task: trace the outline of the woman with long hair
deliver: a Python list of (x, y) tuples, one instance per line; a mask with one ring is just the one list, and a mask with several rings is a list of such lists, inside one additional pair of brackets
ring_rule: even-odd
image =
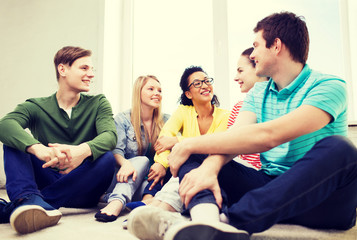
[(161, 102), (162, 98), (161, 89), (161, 85), (158, 79), (152, 75), (138, 77), (135, 82), (133, 87), (132, 102), (132, 108), (126, 111), (119, 113), (115, 118), (115, 122), (118, 135), (117, 145), (113, 152), (115, 158), (119, 169), (117, 171), (111, 187), (108, 189), (114, 189), (103, 196), (102, 200), (108, 203), (108, 205), (96, 213), (95, 218), (99, 221), (108, 222), (115, 221), (125, 206), (127, 202), (130, 202), (134, 194), (138, 189), (142, 189), (147, 182), (145, 178), (148, 174), (150, 165), (154, 162), (153, 159), (155, 152), (154, 145), (165, 122), (169, 116), (161, 113)]
[[(189, 66), (183, 73), (180, 81), (180, 85), (182, 92), (180, 99), (180, 105), (170, 118), (165, 124), (155, 145), (156, 154), (155, 158), (155, 162), (161, 164), (163, 168), (168, 169), (168, 156), (170, 152), (165, 145), (165, 139), (175, 138), (177, 142), (184, 138), (197, 136), (226, 130), (229, 115), (229, 111), (219, 108), (219, 101), (213, 90), (213, 81), (201, 67), (197, 66)], [(179, 185), (178, 178), (171, 178), (156, 195), (152, 200), (132, 203), (127, 206), (132, 209), (141, 205), (148, 204), (160, 207), (167, 210), (181, 212), (182, 210), (182, 203), (178, 191)]]
[[(254, 86), (256, 82), (261, 82), (269, 80), (267, 77), (261, 77), (256, 75), (255, 68), (256, 66), (255, 61), (250, 59), (250, 56), (254, 49), (255, 48), (251, 47), (243, 51), (237, 63), (237, 72), (234, 80), (240, 85), (240, 89), (242, 93), (247, 93)], [(237, 160), (244, 165), (248, 166), (252, 166), (257, 169), (261, 169), (261, 164), (259, 152), (255, 154), (243, 155), (238, 156)], [(231, 112), (228, 122), (228, 127), (233, 125), (238, 114), (240, 110), (243, 105), (244, 101), (238, 101), (234, 106)]]

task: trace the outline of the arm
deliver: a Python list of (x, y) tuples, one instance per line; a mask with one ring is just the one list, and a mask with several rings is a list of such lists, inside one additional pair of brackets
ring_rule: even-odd
[[(182, 116), (181, 107), (179, 107), (164, 125), (159, 135), (159, 139), (161, 137), (177, 137), (177, 135), (181, 130), (183, 126), (183, 120)], [(166, 170), (169, 166), (167, 157), (170, 153), (170, 150), (167, 150), (159, 154), (157, 153), (156, 153), (154, 158), (155, 162), (160, 163)], [(176, 139), (179, 141), (179, 138)]]
[(174, 145), (179, 142), (178, 138), (176, 137), (174, 137), (162, 136), (158, 138), (154, 145), (154, 148), (157, 154), (159, 154), (167, 150), (171, 150)]
[[(221, 208), (222, 204), (222, 198), (220, 188), (218, 182), (218, 175), (221, 168), (235, 156), (229, 155), (212, 155), (208, 156), (199, 167), (190, 171), (190, 172), (185, 175), (180, 184), (179, 188), (179, 192), (182, 201), (185, 205), (187, 207), (193, 196), (194, 196), (199, 192), (205, 189), (211, 190), (214, 196), (219, 207)], [(201, 180), (204, 179), (204, 181)]]
[(117, 166), (121, 166), (116, 176), (118, 182), (127, 182), (129, 177), (132, 175), (134, 176), (132, 178), (134, 182), (136, 179), (137, 173), (135, 169), (129, 160), (125, 158), (126, 154), (133, 155), (137, 155), (137, 151), (135, 152), (134, 148), (129, 146), (133, 146), (137, 144), (135, 141), (135, 133), (133, 129), (132, 125), (130, 121), (130, 112), (121, 112), (114, 117), (115, 124), (117, 135), (117, 143), (115, 149), (112, 151), (116, 160)]
[(30, 102), (26, 102), (18, 105), (15, 110), (9, 113), (4, 117), (0, 121), (0, 141), (6, 145), (20, 150), (26, 152), (28, 147), (34, 144), (39, 144), (40, 142), (31, 135), (24, 130), (30, 126), (33, 113), (33, 106)]
[(30, 153), (34, 155), (39, 159), (45, 162), (44, 167), (54, 167), (58, 168), (63, 167), (65, 161), (69, 162), (66, 155), (57, 149), (52, 148), (44, 145), (38, 140), (24, 130), (25, 129), (35, 125), (37, 119), (39, 114), (39, 109), (31, 102), (25, 102), (18, 105), (15, 110), (7, 114), (4, 118), (0, 120), (0, 140), (6, 145), (15, 148), (24, 152)]
[[(113, 119), (111, 107), (104, 95), (99, 95), (92, 98), (94, 100), (86, 102), (81, 108), (85, 111), (92, 111), (86, 127), (81, 130), (80, 134), (83, 134), (83, 138), (90, 133), (86, 131), (93, 131), (93, 124), (95, 127), (94, 137), (91, 141), (81, 142), (78, 145), (74, 144), (49, 143), (48, 146), (54, 149), (55, 152), (65, 154), (65, 158), (59, 157), (57, 165), (62, 169), (61, 173), (66, 174), (79, 166), (84, 160), (89, 158), (94, 161), (103, 154), (113, 149), (115, 146), (117, 140), (116, 136), (115, 125)], [(44, 165), (44, 167), (49, 167), (56, 166), (56, 160), (55, 160)]]
[(177, 177), (177, 172), (179, 168), (187, 159), (192, 154), (228, 154), (233, 155), (244, 154), (248, 154), (267, 151), (281, 144), (292, 140), (298, 137), (315, 131), (323, 127), (330, 122), (332, 118), (330, 114), (316, 107), (308, 105), (303, 105), (286, 115), (274, 120), (268, 122), (256, 124), (248, 124), (256, 121), (254, 113), (245, 111), (240, 113), (237, 118), (235, 125), (225, 132), (223, 132), (186, 139), (178, 144), (175, 145), (170, 156), (170, 165), (173, 175)]
[[(154, 159), (155, 162), (151, 167), (149, 171), (148, 178), (149, 181), (154, 180), (150, 188), (151, 189), (166, 175), (166, 171), (169, 165), (168, 163), (168, 159), (167, 158), (170, 152), (170, 150), (166, 150), (166, 151), (160, 153), (156, 153)], [(177, 136), (178, 132), (182, 129), (183, 123), (182, 115), (181, 110), (181, 106), (179, 106), (179, 107), (175, 112), (164, 125), (160, 133), (159, 138), (162, 137), (168, 137), (172, 138)]]
[[(63, 174), (67, 174), (79, 166), (87, 157), (91, 156), (91, 149), (87, 143), (83, 143), (78, 145), (56, 144), (51, 144), (50, 142), (49, 146), (53, 151), (56, 155), (56, 158), (52, 159), (44, 164), (42, 168), (52, 167), (56, 167), (60, 170), (59, 172)], [(36, 145), (32, 145), (34, 146), (29, 147), (29, 151), (32, 151)]]
[[(305, 105), (299, 108), (287, 115), (278, 119), (262, 124), (248, 124), (254, 120), (255, 113), (249, 112), (243, 112), (239, 114), (237, 122), (230, 131), (188, 139), (178, 144), (174, 147), (170, 156), (170, 166), (173, 176), (177, 176), (178, 169), (192, 153), (208, 153), (212, 154), (204, 160), (200, 167), (192, 170), (184, 176), (180, 184), (179, 192), (183, 203), (187, 206), (193, 197), (199, 192), (205, 189), (211, 190), (219, 207), (221, 207), (222, 199), (218, 182), (218, 174), (221, 168), (236, 155), (242, 153), (248, 153), (256, 151), (267, 150), (302, 135), (318, 130), (330, 122), (331, 116), (322, 110), (312, 106)], [(298, 124), (291, 130), (291, 121)]]
[(87, 142), (90, 148), (93, 159), (94, 160), (96, 159), (106, 152), (114, 149), (116, 145), (117, 141), (117, 135), (111, 107), (111, 106), (107, 99), (103, 96), (99, 99), (99, 104), (97, 110), (97, 116), (95, 122), (96, 129), (97, 133), (96, 137), (90, 141)]

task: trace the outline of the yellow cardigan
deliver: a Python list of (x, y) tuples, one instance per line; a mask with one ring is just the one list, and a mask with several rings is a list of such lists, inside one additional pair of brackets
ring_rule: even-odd
[[(197, 119), (197, 114), (195, 110), (194, 106), (188, 106), (180, 105), (178, 108), (165, 124), (162, 129), (159, 136), (176, 136), (180, 142), (183, 138), (192, 137), (201, 136), (200, 132)], [(207, 132), (209, 134), (216, 132), (221, 132), (226, 130), (230, 111), (219, 108), (214, 107), (213, 118), (212, 124)], [(158, 154), (155, 155), (154, 160), (162, 165), (167, 169), (169, 166), (167, 157), (171, 151), (167, 150), (158, 155)], [(179, 132), (182, 134), (178, 136)]]

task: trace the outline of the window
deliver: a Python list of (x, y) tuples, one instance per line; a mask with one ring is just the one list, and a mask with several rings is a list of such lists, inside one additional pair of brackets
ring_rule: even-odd
[[(244, 98), (237, 84), (233, 81), (236, 69), (236, 63), (242, 51), (251, 46), (254, 37), (253, 29), (258, 21), (272, 13), (283, 11), (290, 11), (305, 17), (310, 35), (310, 49), (308, 63), (312, 69), (342, 77), (348, 82), (349, 96), (349, 122), (357, 122), (357, 113), (356, 109), (357, 94), (351, 91), (357, 88), (357, 70), (352, 68), (357, 62), (357, 47), (352, 43), (357, 41), (357, 17), (351, 13), (357, 11), (357, 2), (350, 0), (299, 0), (275, 0), (271, 1), (261, 0), (250, 1), (240, 0), (179, 0), (146, 0), (125, 1), (106, 0), (106, 14), (119, 16), (114, 22), (115, 26), (108, 29), (104, 41), (113, 36), (118, 38), (117, 42), (121, 47), (115, 52), (110, 46), (110, 42), (105, 46), (104, 57), (119, 54), (118, 67), (110, 67), (118, 75), (113, 80), (113, 74), (104, 77), (104, 82), (116, 81), (119, 76), (119, 83), (108, 84), (104, 91), (113, 92), (114, 112), (121, 111), (131, 107), (131, 87), (133, 82), (140, 75), (152, 74), (157, 76), (162, 85), (163, 93), (163, 112), (172, 113), (176, 108), (180, 92), (179, 81), (184, 68), (193, 65), (201, 65), (211, 77), (215, 78), (215, 92), (218, 96), (223, 108), (229, 109), (239, 100)], [(113, 24), (109, 19), (104, 25)], [(109, 66), (104, 61), (104, 67)]]

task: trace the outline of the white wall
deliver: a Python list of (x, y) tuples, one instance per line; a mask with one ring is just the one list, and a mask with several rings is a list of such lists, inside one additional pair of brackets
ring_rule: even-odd
[[(91, 92), (102, 92), (102, 84), (101, 80), (102, 70), (102, 49), (104, 1), (99, 0), (0, 0), (0, 51), (1, 55), (0, 62), (0, 118), (14, 109), (16, 105), (31, 97), (47, 96), (55, 92), (57, 88), (57, 84), (53, 60), (55, 53), (61, 48), (68, 45), (79, 46), (93, 51), (93, 62), (98, 70)], [(2, 144), (0, 144), (0, 188), (4, 183)]]
[(349, 83), (348, 90), (349, 103), (350, 103), (349, 113), (350, 125), (357, 125), (357, 61), (357, 48), (356, 44), (357, 40), (357, 18), (356, 14), (357, 10), (357, 1), (353, 0), (339, 0), (340, 6), (341, 28), (343, 52), (343, 56), (344, 70), (345, 76)]
[[(103, 28), (102, 23), (104, 4), (103, 0), (63, 0), (59, 1), (55, 0), (0, 0), (0, 50), (1, 54), (0, 63), (0, 101), (1, 105), (0, 112), (0, 117), (2, 117), (11, 110), (19, 103), (31, 97), (47, 96), (55, 92), (57, 88), (57, 84), (53, 60), (55, 53), (61, 48), (68, 45), (79, 46), (93, 51), (93, 61), (95, 66), (100, 66), (101, 61), (101, 42)], [(92, 92), (101, 92), (102, 85), (99, 79), (95, 77)], [(97, 74), (101, 76), (101, 68), (98, 68)]]
[[(356, 15), (357, 5), (356, 0), (321, 0), (317, 1), (303, 0), (246, 1), (238, 0), (72, 0), (0, 0), (0, 105), (0, 118), (13, 109), (19, 103), (31, 97), (47, 96), (53, 93), (57, 87), (53, 58), (57, 50), (66, 45), (79, 46), (93, 50), (93, 60), (97, 70), (91, 93), (105, 93), (111, 102), (115, 114), (131, 106), (131, 86), (136, 77), (141, 74), (153, 74), (158, 76), (162, 83), (164, 92), (164, 112), (172, 113), (180, 92), (178, 83), (184, 68), (192, 64), (202, 65), (207, 72), (215, 77), (217, 92), (229, 87), (229, 91), (217, 93), (225, 108), (229, 108), (236, 100), (239, 90), (234, 84), (235, 65), (241, 51), (250, 46), (253, 35), (252, 30), (257, 21), (274, 11), (289, 10), (305, 15), (311, 35), (311, 45), (309, 62), (312, 68), (339, 75), (346, 76), (352, 90), (357, 88), (357, 48), (355, 43), (357, 38), (357, 19)], [(343, 12), (345, 19), (338, 19), (338, 3), (346, 6)], [(347, 21), (346, 31), (341, 34), (335, 32), (341, 20), (344, 27)], [(350, 93), (350, 100), (357, 105), (357, 93)], [(221, 4), (227, 5), (228, 22), (225, 18), (225, 10)], [(334, 14), (330, 14), (326, 9), (335, 9)], [(256, 9), (257, 4), (267, 4)], [(342, 52), (350, 54), (341, 58)], [(357, 119), (357, 112), (355, 108), (354, 119)], [(219, 24), (228, 24), (226, 29)], [(341, 40), (345, 49), (341, 50)], [(228, 53), (229, 59), (223, 60)], [(4, 175), (0, 171), (0, 178)]]
[(215, 85), (219, 85), (223, 79), (216, 78), (214, 70), (213, 23), (212, 14), (212, 2), (205, 0), (182, 0), (178, 1), (174, 0), (157, 0), (153, 1), (141, 0), (135, 0), (133, 8), (133, 81), (140, 75), (145, 75), (149, 74), (156, 75), (161, 82), (163, 94), (163, 111), (170, 114), (177, 108), (177, 102), (181, 93), (179, 85), (180, 78), (185, 68), (191, 65), (201, 66), (211, 77), (215, 78)]
[[(242, 4), (242, 1), (228, 0), (228, 15), (229, 37), (230, 61), (230, 78), (233, 79), (235, 72), (237, 61), (241, 53), (247, 48), (252, 46), (254, 34), (253, 30), (258, 21), (271, 14), (277, 12), (286, 11), (290, 11), (300, 16), (304, 17), (309, 31), (310, 41), (309, 57), (307, 62), (311, 68), (325, 73), (334, 74), (344, 78), (342, 55), (342, 47), (340, 27), (339, 7), (338, 0), (316, 0), (312, 1), (308, 0), (275, 0), (269, 1), (263, 0), (247, 1)], [(244, 95), (239, 94), (239, 89), (236, 83), (231, 81), (231, 89), (236, 92), (238, 97), (244, 98)]]

